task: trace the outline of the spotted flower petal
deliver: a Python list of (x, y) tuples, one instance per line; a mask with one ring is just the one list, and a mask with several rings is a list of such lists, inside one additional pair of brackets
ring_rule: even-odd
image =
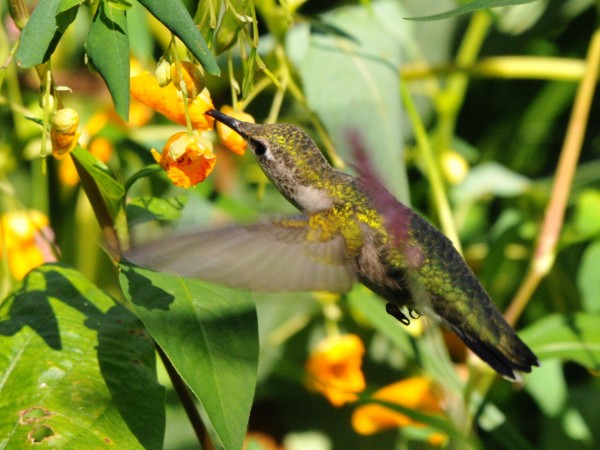
[(216, 161), (216, 157), (213, 152), (212, 148), (212, 144), (209, 140), (197, 133), (190, 136), (187, 132), (179, 132), (172, 136), (165, 145), (161, 154), (152, 148), (152, 153), (155, 159), (165, 170), (168, 176), (176, 186), (188, 188), (202, 182), (212, 171)]

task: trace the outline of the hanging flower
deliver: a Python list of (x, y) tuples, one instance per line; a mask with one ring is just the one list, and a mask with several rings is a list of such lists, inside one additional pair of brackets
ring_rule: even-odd
[(306, 382), (309, 389), (320, 392), (335, 406), (340, 406), (348, 402), (354, 401), (358, 398), (356, 394), (362, 392), (365, 388), (365, 380), (361, 369), (362, 363), (362, 357), (365, 351), (363, 343), (358, 336), (351, 334), (330, 336), (324, 339), (310, 356), (306, 364), (308, 375)]
[[(183, 98), (180, 91), (176, 88), (174, 84), (170, 83), (164, 87), (160, 87), (158, 80), (146, 71), (141, 74), (130, 78), (130, 91), (132, 96), (142, 103), (165, 116), (171, 120), (182, 125), (186, 125), (185, 111)], [(205, 112), (213, 108), (213, 104), (208, 89), (203, 89), (199, 94), (189, 101), (188, 107), (192, 128), (196, 130), (208, 130), (213, 128), (214, 120), (210, 117), (205, 115)]]
[[(176, 63), (172, 63), (170, 66), (170, 77), (176, 88), (183, 90), (180, 85), (184, 83), (188, 98), (193, 99), (204, 90), (205, 86), (202, 70), (199, 66), (187, 61), (182, 61), (179, 65), (180, 69), (179, 70)], [(181, 77), (178, 71), (181, 70)]]
[(52, 147), (52, 155), (58, 160), (65, 158), (73, 149), (76, 145), (80, 134), (78, 130), (79, 120), (79, 114), (73, 108), (64, 108), (57, 111), (54, 115), (52, 121), (50, 134)]
[[(393, 403), (428, 414), (441, 413), (441, 400), (432, 381), (424, 377), (412, 377), (387, 386), (375, 392), (371, 398)], [(408, 426), (424, 426), (423, 424), (395, 411), (378, 404), (366, 404), (357, 408), (352, 415), (352, 425), (356, 432), (365, 435), (372, 434), (392, 428), (396, 428)], [(430, 443), (444, 443), (446, 438), (442, 433), (432, 433)]]
[(205, 137), (197, 133), (190, 135), (186, 132), (180, 132), (173, 135), (166, 143), (161, 155), (154, 149), (151, 150), (152, 154), (157, 162), (164, 168), (168, 176), (176, 186), (188, 188), (202, 182), (212, 171), (216, 161), (216, 157), (213, 152), (212, 143)]
[(22, 279), (29, 271), (45, 262), (56, 261), (49, 242), (53, 238), (48, 219), (43, 213), (35, 210), (30, 211), (10, 211), (1, 216), (0, 239), (0, 253), (6, 253), (9, 268), (13, 277), (18, 280)]
[[(239, 155), (243, 155), (247, 147), (247, 143), (245, 139), (232, 129), (219, 121), (216, 125), (217, 133), (223, 145), (233, 152)], [(234, 110), (231, 106), (225, 105), (220, 110), (221, 112), (241, 121), (255, 123), (254, 118), (249, 114), (239, 111)]]

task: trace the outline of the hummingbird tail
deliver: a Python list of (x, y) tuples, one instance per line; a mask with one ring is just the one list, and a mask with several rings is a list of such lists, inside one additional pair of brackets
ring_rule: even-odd
[(531, 350), (510, 328), (503, 330), (498, 342), (493, 343), (489, 341), (482, 339), (474, 333), (465, 333), (465, 330), (461, 330), (453, 327), (454, 330), (470, 349), (478, 356), (500, 374), (511, 381), (520, 381), (521, 378), (518, 372), (531, 372), (532, 366), (540, 366), (540, 362), (536, 356)]

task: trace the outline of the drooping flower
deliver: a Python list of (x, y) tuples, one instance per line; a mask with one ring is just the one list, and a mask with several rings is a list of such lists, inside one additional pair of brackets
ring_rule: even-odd
[(157, 162), (163, 167), (169, 177), (176, 186), (188, 188), (197, 184), (205, 179), (213, 170), (216, 160), (216, 155), (214, 155), (211, 142), (205, 137), (196, 132), (191, 135), (186, 132), (178, 132), (172, 136), (165, 145), (161, 155), (154, 149), (151, 150), (152, 154)]
[(52, 147), (52, 155), (58, 160), (65, 158), (73, 149), (76, 145), (80, 134), (78, 130), (79, 120), (79, 114), (73, 108), (64, 108), (57, 111), (52, 118), (51, 130), (50, 135)]
[[(387, 386), (375, 392), (371, 398), (382, 400), (416, 410), (423, 413), (434, 414), (441, 412), (441, 399), (432, 381), (427, 378), (418, 376), (406, 379)], [(352, 416), (352, 425), (356, 432), (365, 435), (372, 434), (392, 428), (398, 428), (410, 425), (415, 426), (425, 426), (421, 423), (415, 421), (407, 416), (379, 404), (367, 404), (357, 407)], [(431, 433), (431, 443), (443, 443), (445, 436), (439, 433)]]
[[(176, 87), (182, 89), (181, 84), (185, 84), (185, 88), (188, 98), (193, 99), (204, 90), (205, 86), (203, 73), (201, 68), (197, 65), (187, 61), (181, 61), (178, 69), (177, 63), (172, 63), (170, 67), (170, 76), (172, 81)], [(181, 71), (181, 77), (180, 74), (180, 69)]]
[[(165, 116), (171, 120), (182, 125), (186, 125), (184, 101), (180, 91), (176, 88), (174, 84), (170, 83), (164, 87), (160, 87), (158, 80), (152, 75), (147, 72), (141, 74), (130, 78), (130, 91), (132, 96), (139, 101)], [(188, 109), (193, 130), (208, 130), (213, 128), (214, 120), (210, 117), (205, 115), (206, 111), (213, 109), (213, 105), (209, 91), (205, 88), (198, 95), (189, 100)]]
[(10, 211), (1, 216), (0, 239), (0, 253), (6, 252), (9, 269), (13, 277), (18, 280), (22, 279), (29, 271), (45, 262), (56, 261), (49, 243), (53, 238), (48, 219), (43, 213), (35, 210), (29, 211)]
[[(247, 147), (247, 142), (237, 132), (220, 122), (219, 121), (216, 125), (218, 135), (222, 143), (231, 151), (239, 155), (243, 155)], [(242, 111), (236, 111), (231, 106), (225, 105), (219, 110), (223, 113), (242, 121), (254, 123), (255, 121), (251, 115)]]
[(348, 402), (354, 401), (358, 398), (356, 394), (362, 392), (365, 388), (365, 379), (361, 369), (363, 355), (365, 350), (361, 339), (356, 335), (350, 334), (326, 337), (310, 355), (305, 367), (308, 374), (306, 381), (308, 387), (323, 394), (334, 406), (340, 406)]

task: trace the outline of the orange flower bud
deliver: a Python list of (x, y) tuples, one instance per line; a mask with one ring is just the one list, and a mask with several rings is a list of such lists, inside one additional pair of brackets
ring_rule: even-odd
[(154, 149), (151, 150), (152, 154), (155, 159), (165, 170), (168, 176), (176, 186), (188, 188), (202, 182), (212, 171), (216, 161), (216, 157), (213, 152), (212, 147), (212, 143), (206, 138), (196, 133), (191, 136), (186, 132), (180, 132), (173, 135), (166, 143), (161, 155)]
[(310, 356), (306, 364), (306, 371), (308, 372), (307, 385), (310, 389), (320, 392), (335, 406), (339, 406), (357, 400), (357, 394), (365, 389), (365, 380), (361, 369), (363, 356), (365, 349), (361, 340), (358, 336), (351, 334), (331, 336), (321, 341), (316, 349)]
[[(147, 106), (164, 115), (171, 120), (182, 125), (186, 125), (185, 111), (183, 101), (183, 99), (176, 88), (173, 83), (161, 88), (155, 77), (146, 72), (141, 74), (130, 79), (130, 91), (132, 96), (139, 101)], [(207, 130), (213, 128), (214, 119), (204, 114), (207, 111), (214, 108), (209, 91), (205, 88), (192, 100), (188, 103), (188, 108), (192, 125), (195, 130)]]
[(172, 63), (170, 67), (170, 77), (177, 89), (182, 90), (181, 83), (185, 84), (187, 95), (190, 99), (195, 98), (203, 90), (205, 86), (203, 73), (200, 67), (188, 61), (184, 61), (180, 63), (181, 73), (181, 78), (177, 67), (177, 63)]
[[(247, 147), (247, 142), (236, 132), (223, 123), (218, 122), (216, 126), (219, 137), (222, 143), (230, 150), (239, 155), (243, 155)], [(221, 112), (239, 120), (247, 122), (255, 123), (254, 118), (249, 114), (240, 111), (236, 111), (230, 106), (226, 105), (221, 108)]]
[(77, 143), (80, 133), (78, 132), (79, 116), (77, 112), (70, 108), (65, 108), (57, 111), (53, 117), (50, 136), (51, 136), (52, 149), (52, 153), (55, 158), (59, 160), (67, 156)]

